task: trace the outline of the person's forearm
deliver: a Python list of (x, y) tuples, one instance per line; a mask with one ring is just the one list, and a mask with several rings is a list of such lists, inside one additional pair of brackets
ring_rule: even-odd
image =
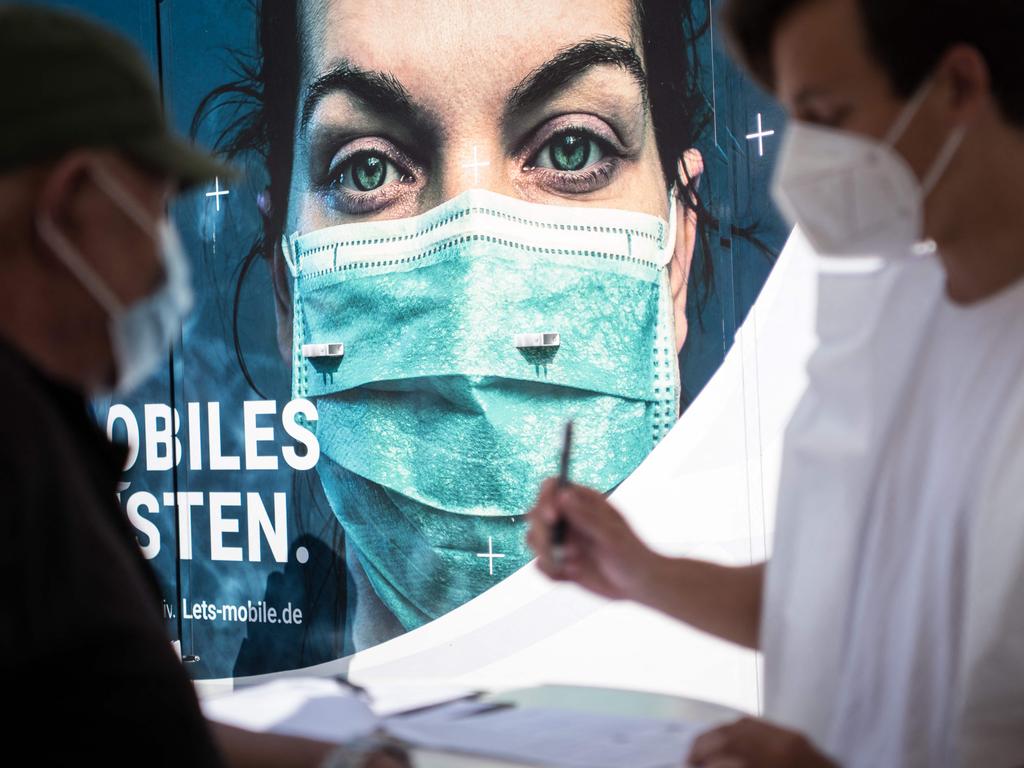
[(735, 643), (754, 649), (759, 648), (759, 630), (763, 585), (764, 563), (745, 567), (728, 567), (701, 561), (657, 556), (653, 561), (652, 572), (637, 587), (636, 600), (704, 631)]

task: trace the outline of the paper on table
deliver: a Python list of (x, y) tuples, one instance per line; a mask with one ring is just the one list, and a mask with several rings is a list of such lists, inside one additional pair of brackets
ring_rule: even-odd
[(385, 719), (384, 728), (389, 731), (392, 724), (402, 727), (429, 729), (436, 724), (446, 724), (454, 720), (460, 720), (475, 714), (506, 708), (510, 705), (498, 704), (477, 699), (459, 699), (421, 710), (392, 716)]
[(205, 716), (212, 720), (237, 727), (259, 732), (272, 732), (286, 735), (299, 736), (335, 743), (340, 743), (372, 733), (381, 723), (364, 701), (351, 691), (343, 688), (334, 680), (327, 678), (288, 678), (249, 688), (221, 697), (204, 700), (201, 705)]
[(385, 717), (471, 697), (480, 692), (464, 686), (440, 684), (434, 681), (402, 680), (392, 680), (357, 681), (367, 693), (369, 706), (378, 716)]
[(574, 711), (530, 708), (525, 709), (505, 708), (474, 714), (474, 707), (467, 707), (463, 717), (457, 716), (458, 707), (445, 708), (446, 712), (420, 716), (390, 718), (386, 725), (387, 732), (416, 746), (429, 749), (466, 753), (528, 763), (567, 768), (665, 768), (682, 766), (695, 736), (705, 727), (676, 721), (627, 717)]

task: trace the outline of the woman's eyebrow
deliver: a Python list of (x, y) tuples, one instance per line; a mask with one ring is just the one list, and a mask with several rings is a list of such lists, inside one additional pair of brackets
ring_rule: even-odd
[(553, 57), (536, 68), (511, 89), (505, 101), (503, 122), (507, 123), (515, 113), (544, 101), (596, 66), (611, 64), (622, 68), (633, 77), (639, 88), (645, 110), (649, 105), (646, 73), (639, 55), (630, 43), (614, 36), (600, 36), (581, 41), (558, 51)]
[[(595, 67), (609, 64), (620, 67), (632, 76), (638, 86), (644, 107), (649, 106), (646, 73), (640, 58), (633, 46), (628, 42), (614, 36), (600, 36), (584, 40), (562, 49), (527, 75), (509, 91), (505, 101), (502, 122), (506, 124), (515, 113), (546, 100)], [(359, 99), (376, 112), (393, 117), (398, 121), (415, 129), (423, 135), (439, 136), (443, 131), (427, 110), (416, 105), (405, 86), (391, 73), (365, 70), (344, 59), (337, 59), (305, 88), (300, 115), (300, 130), (305, 131), (319, 102), (330, 93), (346, 92)]]
[(416, 104), (403, 84), (393, 75), (386, 72), (365, 70), (344, 59), (338, 59), (324, 72), (316, 77), (304, 90), (299, 129), (305, 131), (319, 102), (328, 95), (337, 92), (345, 92), (359, 99), (375, 112), (392, 117), (424, 134), (435, 136), (440, 133), (439, 127), (426, 110)]

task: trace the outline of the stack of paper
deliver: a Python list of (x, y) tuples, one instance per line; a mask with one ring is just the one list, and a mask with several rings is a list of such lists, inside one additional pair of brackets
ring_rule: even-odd
[(399, 704), (448, 701), (409, 713), (381, 717), (371, 709), (372, 693), (352, 691), (332, 679), (298, 678), (281, 680), (202, 703), (204, 712), (209, 719), (255, 731), (272, 732), (339, 743), (379, 730), (413, 747), (490, 757), (516, 762), (573, 768), (659, 768), (682, 765), (701, 726), (659, 719), (629, 717), (556, 709), (520, 708), (468, 698), (448, 699), (465, 694), (454, 690), (437, 691), (392, 689), (380, 707), (382, 712), (399, 710)]
[(647, 768), (678, 767), (684, 764), (693, 740), (703, 727), (674, 721), (619, 716), (559, 709), (523, 708), (489, 705), (483, 702), (459, 703), (417, 715), (389, 717), (386, 727), (388, 733), (420, 748), (478, 755), (534, 765), (559, 766), (566, 768)]
[(335, 743), (342, 743), (371, 733), (379, 727), (380, 721), (363, 699), (330, 678), (288, 678), (245, 689), (222, 697), (202, 700), (202, 708), (205, 716), (211, 720), (257, 732), (271, 732), (320, 740)]

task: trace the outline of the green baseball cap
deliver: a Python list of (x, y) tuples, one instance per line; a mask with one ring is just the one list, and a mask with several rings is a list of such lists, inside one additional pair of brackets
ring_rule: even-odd
[(120, 152), (144, 168), (177, 181), (183, 189), (220, 177), (233, 177), (234, 171), (171, 130), (163, 113), (157, 84), (142, 53), (126, 37), (75, 14), (34, 6), (12, 5), (0, 8), (0, 101), (6, 106), (0, 124), (0, 174), (55, 159), (71, 150), (87, 147), (108, 149)]

